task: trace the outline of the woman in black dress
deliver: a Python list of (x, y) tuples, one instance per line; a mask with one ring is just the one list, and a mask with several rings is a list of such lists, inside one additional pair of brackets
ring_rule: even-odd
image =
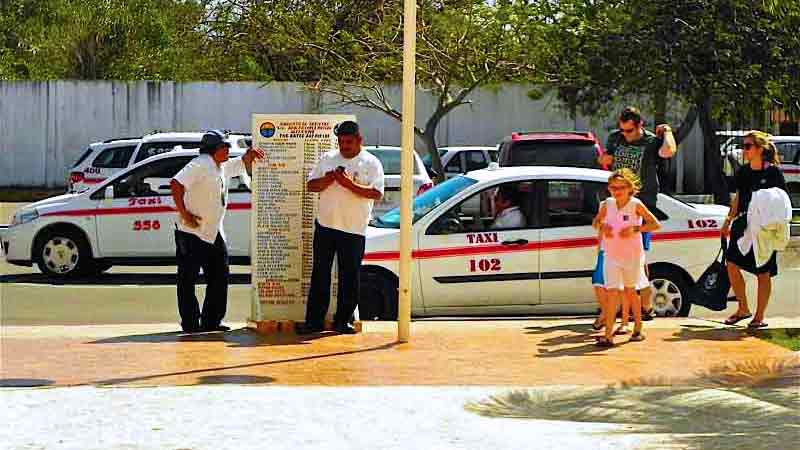
[(763, 189), (778, 187), (786, 191), (786, 182), (780, 169), (777, 150), (769, 135), (760, 131), (752, 131), (745, 135), (743, 144), (744, 158), (750, 163), (741, 167), (735, 176), (736, 192), (727, 218), (722, 229), (723, 235), (729, 238), (726, 255), (729, 278), (738, 302), (738, 308), (735, 314), (728, 318), (724, 323), (732, 325), (751, 317), (746, 295), (746, 285), (740, 270), (744, 270), (757, 276), (758, 284), (758, 296), (756, 313), (748, 328), (762, 328), (768, 326), (764, 321), (764, 315), (771, 293), (772, 286), (771, 277), (776, 276), (778, 271), (776, 252), (773, 253), (767, 263), (757, 268), (753, 249), (744, 256), (740, 251), (737, 242), (743, 235), (747, 226), (747, 213), (753, 192)]

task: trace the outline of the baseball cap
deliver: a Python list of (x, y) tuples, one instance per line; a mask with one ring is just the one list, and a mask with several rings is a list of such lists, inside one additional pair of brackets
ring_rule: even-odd
[(213, 151), (221, 145), (227, 145), (229, 148), (231, 144), (226, 141), (227, 135), (218, 130), (209, 130), (202, 136), (201, 141), (201, 149), (207, 151)]
[(344, 121), (336, 126), (334, 129), (334, 133), (336, 136), (349, 135), (354, 136), (359, 134), (359, 127), (357, 123), (353, 121)]

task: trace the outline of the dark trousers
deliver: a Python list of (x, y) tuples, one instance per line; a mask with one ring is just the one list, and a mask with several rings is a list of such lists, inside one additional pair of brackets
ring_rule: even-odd
[[(227, 247), (222, 237), (218, 232), (214, 245), (210, 244), (191, 234), (176, 230), (175, 234), (177, 265), (177, 291), (178, 307), (181, 318), (181, 325), (184, 330), (200, 327), (216, 327), (220, 324), (226, 313), (229, 272), (228, 254)], [(207, 285), (205, 298), (201, 314), (195, 290), (195, 286), (201, 267), (205, 276)]]
[(359, 272), (365, 249), (365, 237), (360, 235), (348, 233), (324, 227), (317, 223), (315, 230), (313, 245), (313, 269), (305, 319), (306, 325), (313, 327), (322, 327), (328, 310), (330, 299), (331, 273), (334, 255), (337, 259), (338, 275), (338, 285), (337, 308), (334, 320), (335, 324), (340, 325), (352, 322), (353, 314), (357, 305), (359, 293)]

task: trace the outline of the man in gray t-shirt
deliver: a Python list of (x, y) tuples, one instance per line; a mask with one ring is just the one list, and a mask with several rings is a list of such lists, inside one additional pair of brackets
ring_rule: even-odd
[(619, 116), (619, 129), (611, 133), (607, 141), (606, 152), (599, 160), (600, 164), (614, 170), (629, 168), (640, 177), (642, 187), (640, 192), (637, 196), (651, 211), (655, 211), (657, 196), (659, 191), (658, 168), (659, 159), (668, 159), (673, 157), (677, 150), (676, 144), (669, 125), (658, 125), (655, 134), (644, 129), (641, 115), (636, 108), (628, 107)]

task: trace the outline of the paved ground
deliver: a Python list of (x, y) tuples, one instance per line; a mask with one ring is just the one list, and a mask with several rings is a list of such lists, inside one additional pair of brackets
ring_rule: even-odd
[[(662, 319), (647, 326), (648, 341), (630, 344), (619, 338), (620, 346), (609, 350), (595, 347), (589, 318), (488, 321), (416, 321), (412, 327), (413, 343), (397, 345), (395, 323), (368, 322), (362, 335), (346, 336), (329, 334), (303, 337), (281, 335), (261, 336), (244, 329), (227, 333), (179, 334), (169, 325), (131, 325), (68, 327), (3, 327), (1, 376), (5, 385), (51, 385), (150, 386), (231, 383), (338, 386), (395, 385), (494, 385), (531, 386), (563, 383), (593, 385), (644, 379), (674, 383), (727, 364), (786, 357), (789, 351), (751, 336), (742, 328), (722, 327), (713, 322), (690, 319)], [(787, 320), (773, 325), (798, 328), (798, 320)]]
[(648, 445), (662, 449), (671, 441), (669, 434), (634, 433), (637, 427), (629, 424), (619, 424), (486, 418), (465, 411), (464, 404), (480, 400), (497, 391), (490, 388), (303, 388), (259, 388), (235, 386), (212, 386), (191, 388), (121, 389), (86, 388), (8, 391), (2, 393), (7, 405), (0, 409), (0, 422), (16, 426), (0, 427), (0, 440), (4, 449), (15, 450), (61, 449), (65, 450), (214, 449), (326, 449), (480, 449), (516, 450), (525, 448), (560, 449), (629, 450)]

